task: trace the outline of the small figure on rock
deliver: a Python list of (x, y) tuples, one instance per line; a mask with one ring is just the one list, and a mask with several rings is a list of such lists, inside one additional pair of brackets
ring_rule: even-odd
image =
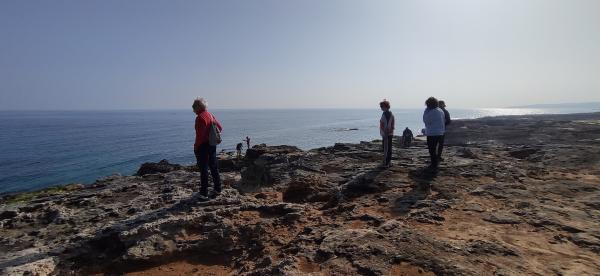
[(241, 153), (243, 145), (242, 143), (239, 143), (236, 145), (237, 157), (239, 160), (241, 157)]
[(403, 146), (406, 147), (410, 147), (411, 144), (414, 137), (412, 132), (407, 126), (403, 132), (402, 140), (403, 142)]
[(251, 141), (248, 135), (245, 139), (246, 145), (247, 145), (247, 149), (250, 149), (250, 141)]
[(211, 174), (214, 184), (214, 193), (211, 197), (216, 197), (221, 191), (221, 182), (218, 167), (217, 152), (216, 148), (220, 141), (220, 132), (222, 131), (222, 127), (215, 117), (207, 109), (207, 102), (202, 98), (197, 98), (193, 103), (192, 107), (197, 116), (195, 122), (195, 130), (196, 134), (194, 148), (194, 152), (197, 160), (197, 164), (200, 170), (201, 176), (200, 196), (208, 197), (208, 170), (210, 169)]
[(382, 137), (383, 142), (384, 154), (383, 167), (391, 167), (392, 151), (392, 144), (395, 122), (394, 117), (390, 109), (390, 102), (384, 99), (380, 104), (380, 107), (383, 112), (380, 121), (380, 133)]
[[(445, 122), (444, 120), (445, 128), (451, 123), (451, 120), (449, 112), (446, 109), (446, 105), (444, 101), (442, 100), (439, 101), (439, 107), (444, 113)], [(443, 161), (442, 155), (443, 147), (445, 139), (445, 132), (443, 136), (442, 134), (441, 143), (440, 141), (441, 146), (438, 149), (438, 159), (439, 161)]]
[(427, 143), (431, 161), (430, 168), (437, 169), (440, 163), (438, 152), (441, 153), (443, 147), (445, 128), (445, 116), (443, 111), (439, 107), (439, 103), (437, 99), (433, 97), (429, 97), (425, 103), (427, 108), (425, 110), (423, 116), (423, 121), (425, 125), (424, 133), (427, 137)]

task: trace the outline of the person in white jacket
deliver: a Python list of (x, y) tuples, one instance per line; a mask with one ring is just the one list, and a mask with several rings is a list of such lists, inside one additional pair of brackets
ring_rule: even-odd
[(425, 103), (427, 107), (424, 112), (423, 117), (423, 121), (425, 125), (425, 133), (424, 133), (427, 137), (427, 142), (428, 148), (430, 155), (431, 161), (430, 168), (437, 168), (440, 162), (438, 154), (443, 147), (443, 139), (445, 131), (445, 115), (443, 111), (439, 108), (439, 104), (437, 99), (433, 97), (429, 97)]
[(392, 152), (392, 144), (393, 136), (395, 125), (395, 120), (393, 115), (390, 109), (390, 102), (384, 99), (380, 104), (380, 107), (383, 112), (380, 121), (380, 135), (382, 136), (384, 152), (383, 165), (385, 167), (391, 166)]

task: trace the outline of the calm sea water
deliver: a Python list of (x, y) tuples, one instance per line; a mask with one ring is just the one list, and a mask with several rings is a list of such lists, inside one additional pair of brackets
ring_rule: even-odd
[[(133, 174), (142, 162), (156, 162), (162, 159), (184, 164), (195, 163), (192, 147), (194, 139), (194, 114), (190, 111), (175, 110), (171, 111), (53, 111), (43, 112), (21, 111), (0, 111), (0, 193), (37, 189), (60, 184), (73, 183), (89, 183), (101, 177), (115, 173)], [(222, 149), (232, 151), (237, 143), (247, 136), (251, 136), (252, 144), (263, 143), (273, 145), (284, 144), (293, 145), (306, 149), (332, 145), (337, 142), (351, 142), (368, 141), (378, 138), (378, 121), (381, 115), (380, 110), (211, 110), (224, 126)], [(569, 113), (595, 111), (578, 109), (483, 109), (449, 110), (454, 118), (475, 118), (484, 116), (544, 113)], [(394, 110), (398, 130), (408, 126), (416, 132), (422, 128), (421, 118), (422, 110)]]

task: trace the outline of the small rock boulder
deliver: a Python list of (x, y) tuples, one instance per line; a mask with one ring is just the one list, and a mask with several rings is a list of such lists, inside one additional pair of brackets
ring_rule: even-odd
[(283, 193), (283, 200), (287, 202), (301, 203), (308, 202), (320, 202), (329, 201), (331, 193), (330, 192), (331, 187), (324, 182), (323, 178), (313, 175), (308, 175), (295, 178), (290, 182)]
[(19, 214), (15, 211), (11, 210), (6, 210), (8, 211), (4, 211), (0, 212), (0, 220), (9, 219), (16, 217)]
[(164, 159), (157, 163), (148, 162), (141, 165), (136, 174), (136, 175), (141, 176), (149, 174), (163, 173), (167, 173), (173, 171), (182, 169), (182, 166), (177, 164), (173, 164), (169, 163), (166, 159)]

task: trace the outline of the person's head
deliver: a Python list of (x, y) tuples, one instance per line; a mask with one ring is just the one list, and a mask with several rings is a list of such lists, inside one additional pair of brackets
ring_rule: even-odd
[(446, 106), (444, 101), (442, 100), (441, 99), (438, 103), (439, 107), (441, 108), (445, 108)]
[(194, 101), (192, 106), (194, 113), (198, 114), (199, 113), (206, 110), (207, 108), (207, 102), (203, 99), (205, 98), (196, 98)]
[(438, 100), (434, 97), (430, 97), (426, 100), (425, 105), (426, 105), (428, 109), (436, 108), (440, 105), (439, 104)]
[(384, 111), (388, 111), (390, 109), (390, 105), (389, 100), (388, 102), (385, 98), (381, 103), (380, 101), (380, 108)]

